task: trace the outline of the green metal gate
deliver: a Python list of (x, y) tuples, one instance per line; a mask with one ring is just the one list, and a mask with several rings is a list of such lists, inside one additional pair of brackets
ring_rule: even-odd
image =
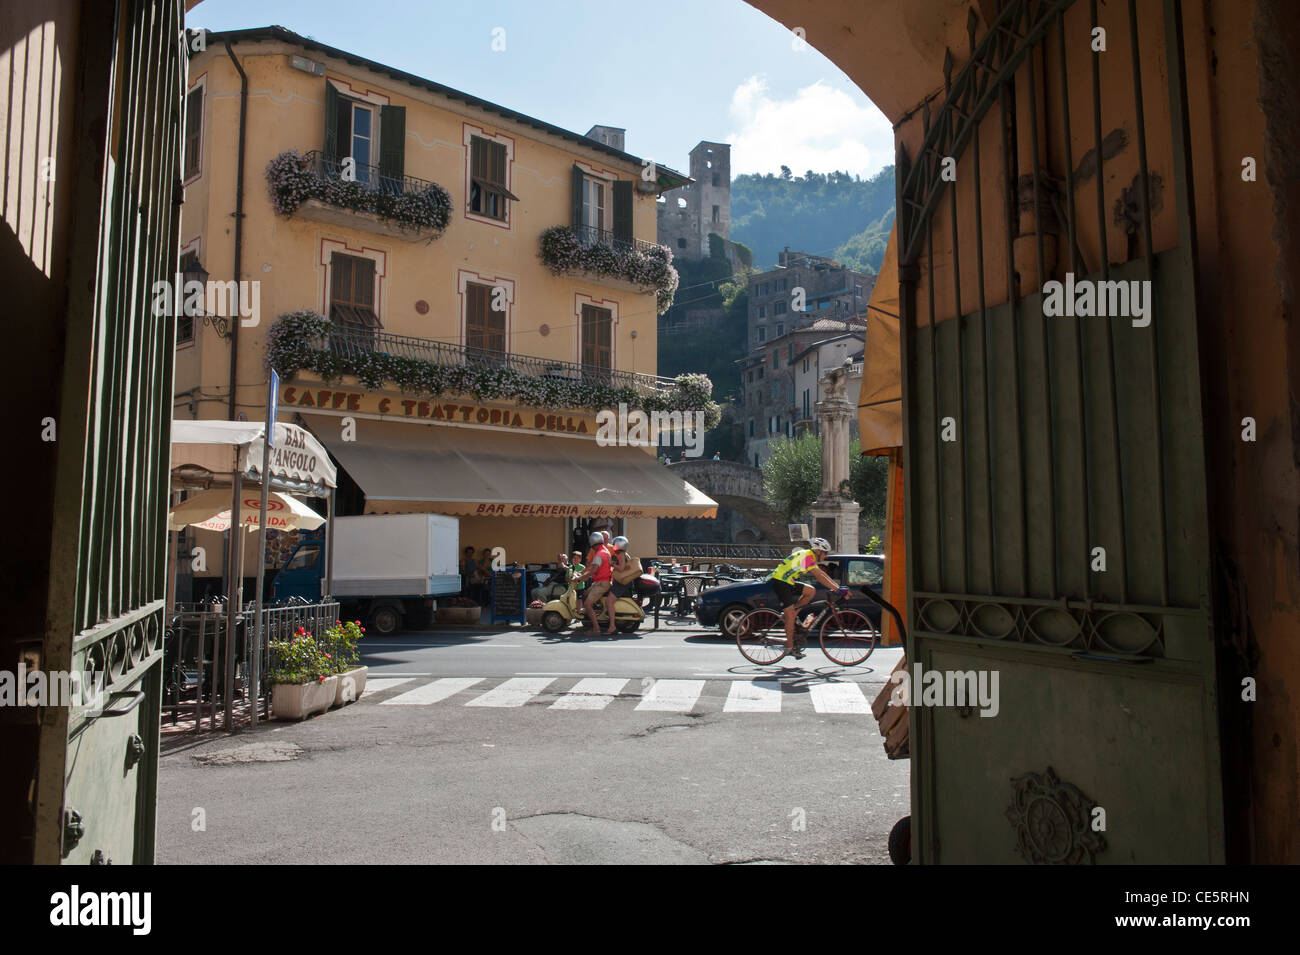
[[(898, 237), (902, 314), (910, 666), (944, 672), (997, 672), (997, 715), (982, 716), (980, 704), (921, 706), (923, 684), (912, 681), (913, 856), (922, 862), (1151, 863), (1223, 861), (1224, 851), (1194, 255), (1194, 222), (1181, 4), (1176, 0), (1118, 0), (1008, 0), (981, 39), (971, 12), (969, 63), (954, 77), (948, 60), (943, 105), (924, 112), (925, 142), (913, 161), (899, 149)], [(1130, 302), (1127, 316), (1045, 317), (1045, 286), (1068, 274), (1080, 282), (1151, 282), (1147, 325)], [(1118, 286), (1092, 285), (1094, 291), (1119, 305)]]
[[(173, 277), (178, 244), (180, 130), (186, 59), (180, 0), (122, 0), (114, 5), (87, 5), (79, 76), (81, 108), (73, 134), (87, 157), (78, 163), (78, 222), (72, 251), (46, 634), (44, 669), (104, 673), (103, 706), (51, 709), (42, 725), (37, 788), (35, 861), (43, 863), (148, 863), (153, 857), (166, 560), (166, 538), (175, 321), (153, 314), (154, 282)], [(101, 167), (93, 145), (105, 143)]]

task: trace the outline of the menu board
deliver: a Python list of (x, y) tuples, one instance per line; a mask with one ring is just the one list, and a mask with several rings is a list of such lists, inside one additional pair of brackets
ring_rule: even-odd
[(509, 567), (492, 573), (491, 614), (491, 622), (502, 620), (516, 620), (522, 624), (525, 622), (525, 572), (523, 568)]

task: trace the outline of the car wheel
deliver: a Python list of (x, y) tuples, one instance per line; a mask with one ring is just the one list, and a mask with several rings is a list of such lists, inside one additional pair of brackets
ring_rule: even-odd
[(741, 620), (749, 612), (751, 608), (741, 604), (732, 604), (724, 608), (719, 617), (719, 625), (722, 635), (733, 641), (737, 636), (737, 628)]

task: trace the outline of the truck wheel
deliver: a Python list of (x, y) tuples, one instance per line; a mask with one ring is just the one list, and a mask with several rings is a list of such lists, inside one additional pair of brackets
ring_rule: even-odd
[(897, 865), (903, 865), (911, 863), (910, 816), (906, 816), (895, 823), (888, 836), (888, 851), (892, 862)]
[(558, 611), (550, 611), (543, 614), (542, 619), (542, 625), (545, 630), (551, 633), (559, 633), (565, 628), (566, 622), (563, 616)]
[(371, 626), (379, 636), (388, 636), (394, 633), (401, 627), (402, 615), (395, 607), (385, 605), (373, 610), (371, 616)]

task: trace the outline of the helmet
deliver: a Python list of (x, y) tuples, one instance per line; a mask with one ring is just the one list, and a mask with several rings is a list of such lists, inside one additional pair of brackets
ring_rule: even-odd
[(817, 537), (809, 540), (809, 545), (812, 550), (818, 550), (829, 553), (831, 549), (831, 546), (827, 540), (823, 538)]
[(622, 536), (614, 538), (612, 543), (615, 548), (619, 550), (625, 550), (629, 542), (627, 537)]
[(599, 532), (592, 532), (589, 537), (589, 544), (593, 546), (598, 546), (604, 544), (605, 542), (604, 536)]
[(605, 530), (600, 531), (600, 533), (603, 537), (604, 542), (608, 544), (612, 542), (612, 537), (609, 531)]

